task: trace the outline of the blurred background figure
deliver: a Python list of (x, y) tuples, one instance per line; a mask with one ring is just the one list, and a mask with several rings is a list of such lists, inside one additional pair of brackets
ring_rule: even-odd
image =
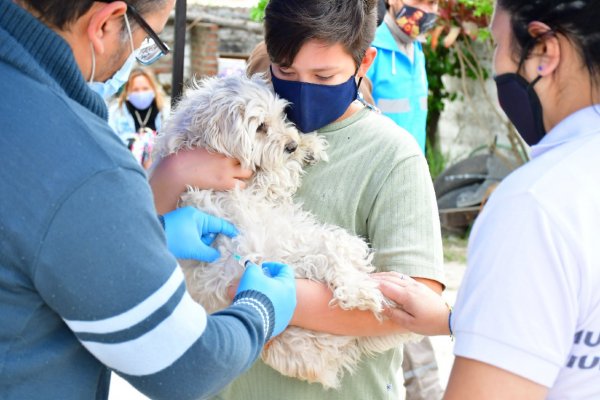
[(396, 124), (405, 129), (416, 139), (421, 148), (425, 153), (428, 86), (424, 55), (421, 42), (425, 34), (435, 26), (438, 8), (438, 0), (379, 0), (380, 9), (387, 9), (381, 24), (377, 30), (372, 46), (378, 49), (377, 56), (367, 74), (373, 84), (372, 95), (376, 105), (383, 114), (391, 118)]
[(109, 124), (127, 146), (138, 161), (146, 170), (151, 164), (151, 154), (155, 136), (160, 131), (164, 115), (166, 114), (164, 96), (151, 70), (143, 68), (136, 68), (131, 73), (129, 79), (115, 103), (109, 109)]

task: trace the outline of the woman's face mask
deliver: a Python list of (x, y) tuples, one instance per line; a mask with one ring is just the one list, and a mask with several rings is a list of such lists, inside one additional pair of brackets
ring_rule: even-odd
[(433, 28), (437, 19), (437, 14), (426, 12), (419, 8), (406, 5), (404, 5), (397, 14), (395, 20), (398, 27), (408, 36), (414, 40), (420, 35), (425, 33)]
[(283, 80), (276, 77), (271, 68), (272, 82), (276, 94), (290, 103), (286, 111), (288, 119), (295, 124), (298, 129), (304, 133), (315, 131), (336, 120), (343, 115), (353, 101), (357, 98), (358, 86), (353, 75), (344, 83), (333, 85), (316, 84), (304, 82)]
[(543, 121), (543, 112), (540, 100), (533, 88), (534, 86), (542, 77), (541, 75), (530, 83), (526, 81), (523, 77), (515, 73), (505, 73), (495, 77), (499, 102), (501, 107), (526, 143), (530, 146), (537, 144), (543, 137), (546, 133)]
[(136, 109), (141, 110), (145, 110), (151, 105), (155, 98), (155, 93), (151, 90), (145, 90), (143, 91), (132, 92), (127, 95), (127, 99)]

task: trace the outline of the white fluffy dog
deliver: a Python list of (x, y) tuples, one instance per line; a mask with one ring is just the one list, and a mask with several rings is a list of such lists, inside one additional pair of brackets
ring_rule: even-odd
[[(236, 189), (224, 192), (190, 188), (182, 197), (180, 206), (191, 205), (232, 222), (241, 234), (233, 240), (220, 235), (215, 242), (222, 255), (220, 259), (211, 265), (181, 260), (191, 295), (211, 313), (231, 304), (226, 289), (243, 274), (244, 262), (280, 261), (294, 267), (296, 276), (326, 283), (334, 294), (330, 305), (348, 309), (371, 310), (380, 320), (385, 299), (368, 275), (374, 268), (371, 264), (372, 255), (367, 243), (339, 227), (320, 223), (314, 217), (291, 200), (300, 183), (304, 165), (326, 160), (326, 141), (315, 134), (300, 134), (285, 118), (286, 102), (276, 97), (263, 79), (257, 76), (250, 79), (242, 77), (214, 78), (204, 80), (188, 89), (158, 139), (154, 150), (161, 157), (183, 148), (200, 147), (238, 159), (243, 167), (255, 172), (245, 190)], [(321, 384), (327, 388), (337, 388), (345, 370), (352, 372), (362, 356), (385, 351), (417, 336), (412, 334), (377, 337), (363, 337), (337, 336), (291, 326), (265, 346), (262, 357), (267, 364), (285, 375)]]

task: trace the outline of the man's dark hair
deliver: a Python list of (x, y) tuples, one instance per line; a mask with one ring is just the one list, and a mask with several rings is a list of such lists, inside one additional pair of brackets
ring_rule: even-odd
[[(42, 21), (52, 27), (62, 30), (66, 28), (82, 16), (92, 7), (94, 0), (21, 0), (21, 3), (26, 7), (38, 13)], [(165, 0), (127, 0), (126, 2), (134, 7), (143, 15), (147, 13), (152, 12), (164, 5)], [(133, 19), (129, 22), (133, 25), (135, 22)]]
[(264, 21), (265, 31), (265, 40), (271, 61), (283, 66), (290, 66), (302, 46), (308, 41), (314, 39), (320, 40), (330, 44), (340, 43), (353, 58), (358, 68), (366, 51), (374, 38), (377, 20), (376, 10), (377, 0), (270, 0), (266, 8)]
[(590, 73), (591, 77), (598, 84), (600, 80), (600, 22), (600, 2), (596, 0), (541, 0), (533, 1), (511, 0), (499, 0), (497, 5), (510, 15), (513, 38), (512, 44), (516, 60), (520, 65), (529, 56), (532, 49), (540, 38), (534, 38), (529, 34), (528, 26), (531, 21), (539, 21), (548, 25), (554, 34), (562, 34), (573, 43)]

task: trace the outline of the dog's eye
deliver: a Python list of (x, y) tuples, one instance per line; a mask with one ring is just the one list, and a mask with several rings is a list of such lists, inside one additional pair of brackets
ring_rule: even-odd
[(257, 128), (257, 132), (265, 134), (267, 133), (267, 127), (265, 123), (261, 123)]
[(298, 146), (298, 144), (294, 141), (287, 143), (285, 147), (285, 151), (288, 153), (292, 153), (295, 152)]

